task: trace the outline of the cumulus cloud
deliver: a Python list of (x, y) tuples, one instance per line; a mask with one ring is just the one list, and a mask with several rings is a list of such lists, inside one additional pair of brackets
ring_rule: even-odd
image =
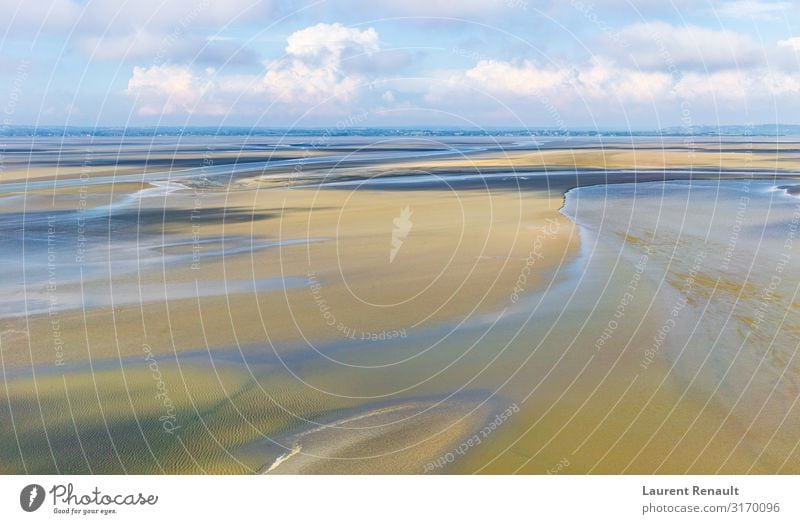
[(575, 90), (576, 95), (592, 101), (634, 103), (652, 103), (667, 93), (670, 87), (671, 78), (670, 74), (660, 71), (644, 71), (630, 68), (622, 67), (610, 60), (595, 57), (585, 66), (576, 68), (572, 85)]
[(362, 31), (356, 28), (350, 28), (338, 23), (330, 24), (321, 23), (295, 32), (287, 38), (286, 54), (295, 58), (312, 59), (320, 62), (333, 63), (340, 63), (344, 55), (358, 55), (362, 53), (371, 53), (379, 51), (379, 39), (378, 34), (372, 27)]
[(517, 63), (501, 61), (481, 60), (472, 68), (463, 72), (452, 73), (444, 80), (433, 84), (427, 98), (432, 102), (444, 101), (460, 91), (462, 95), (469, 96), (465, 90), (471, 90), (504, 100), (515, 98), (527, 98), (533, 100), (545, 98), (566, 100), (585, 99), (608, 101), (618, 99), (641, 102), (652, 101), (653, 97), (663, 95), (670, 87), (670, 75), (662, 72), (645, 72), (621, 67), (608, 60), (595, 57), (589, 63), (578, 66), (567, 64), (556, 66), (540, 66), (530, 60)]
[(800, 92), (800, 75), (767, 67), (748, 69), (732, 69), (709, 72), (703, 71), (690, 71), (676, 75), (669, 71), (641, 70), (617, 63), (609, 58), (596, 56), (584, 64), (539, 65), (531, 61), (517, 62), (482, 60), (468, 70), (447, 73), (431, 84), (425, 100), (432, 104), (464, 105), (469, 101), (480, 101), (488, 105), (512, 104), (521, 107), (555, 103), (569, 112), (581, 107), (617, 107), (627, 112), (643, 107), (675, 107), (683, 101), (705, 102), (713, 104), (719, 101), (734, 101), (740, 103), (771, 100), (776, 97), (795, 96)]
[[(147, 68), (135, 67), (126, 92), (137, 100), (139, 114), (148, 115), (180, 111), (202, 114), (216, 114), (220, 105), (212, 100), (223, 100), (249, 102), (256, 98), (263, 102), (289, 104), (307, 107), (332, 99), (338, 102), (346, 102), (352, 99), (366, 81), (351, 58), (370, 56), (380, 50), (378, 33), (372, 28), (362, 30), (341, 25), (321, 23), (292, 33), (288, 38), (284, 57), (267, 62), (265, 73), (258, 75), (239, 75), (215, 76), (212, 69), (198, 75), (187, 65), (158, 65)], [(204, 97), (211, 100), (198, 103)]]
[(712, 108), (720, 101), (746, 105), (755, 100), (774, 101), (775, 97), (795, 98), (800, 90), (800, 76), (788, 65), (798, 46), (798, 38), (785, 39), (767, 49), (757, 46), (751, 38), (729, 31), (693, 26), (677, 26), (660, 21), (624, 26), (619, 33), (628, 46), (613, 49), (599, 48), (594, 56), (578, 62), (564, 58), (545, 63), (526, 58), (504, 60), (476, 57), (474, 65), (458, 70), (415, 71), (407, 79), (395, 69), (380, 66), (385, 51), (378, 33), (374, 28), (349, 27), (338, 23), (320, 23), (295, 31), (288, 36), (283, 56), (264, 61), (261, 73), (232, 74), (199, 67), (191, 61), (180, 65), (171, 63), (134, 68), (125, 93), (134, 99), (139, 115), (179, 114), (212, 115), (232, 113), (251, 114), (260, 110), (274, 116), (313, 114), (330, 115), (346, 113), (357, 105), (361, 110), (372, 104), (410, 107), (421, 104), (456, 112), (470, 113), (492, 106), (496, 109), (508, 104), (529, 108), (541, 104), (558, 105), (565, 114), (589, 107), (628, 112), (674, 108), (684, 100), (699, 101)]
[(464, 72), (464, 83), (501, 94), (526, 95), (544, 91), (548, 91), (567, 83), (571, 75), (570, 70), (553, 68), (539, 68), (533, 62), (527, 61), (517, 65), (507, 62), (491, 60), (480, 60), (475, 67)]
[(372, 28), (362, 30), (346, 27), (341, 24), (328, 24), (320, 23), (293, 33), (287, 38), (286, 57), (267, 63), (267, 70), (260, 83), (262, 90), (271, 97), (290, 103), (319, 103), (329, 98), (335, 98), (345, 101), (353, 96), (364, 79), (349, 60), (372, 55), (380, 50), (378, 33)]
[(203, 100), (206, 95), (212, 90), (214, 85), (213, 74), (213, 69), (207, 69), (200, 75), (193, 73), (187, 66), (171, 65), (156, 65), (148, 68), (134, 67), (132, 75), (128, 83), (126, 94), (134, 97), (140, 115), (152, 116), (156, 115), (180, 113), (191, 113), (196, 111), (203, 101), (201, 112), (205, 114), (225, 114), (225, 108), (210, 100)]

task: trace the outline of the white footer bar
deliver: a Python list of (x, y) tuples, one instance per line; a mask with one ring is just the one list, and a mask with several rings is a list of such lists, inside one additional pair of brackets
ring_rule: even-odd
[(0, 476), (0, 522), (97, 522), (132, 523), (173, 521), (230, 524), (237, 522), (323, 522), (372, 523), (447, 522), (575, 522), (580, 519), (604, 522), (762, 522), (767, 523), (800, 522), (800, 477), (784, 476), (438, 476), (419, 477), (383, 476), (308, 476), (304, 477), (190, 476)]

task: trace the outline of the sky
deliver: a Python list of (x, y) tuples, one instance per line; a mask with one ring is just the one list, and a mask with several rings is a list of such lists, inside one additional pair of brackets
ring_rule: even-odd
[(0, 22), (0, 105), (4, 125), (148, 126), (153, 125), (272, 126), (283, 127), (452, 126), (470, 129), (488, 127), (654, 129), (670, 126), (764, 123), (800, 123), (800, 2), (776, 0), (654, 0), (337, 0), (323, 1), (241, 0), (0, 0), (3, 16)]

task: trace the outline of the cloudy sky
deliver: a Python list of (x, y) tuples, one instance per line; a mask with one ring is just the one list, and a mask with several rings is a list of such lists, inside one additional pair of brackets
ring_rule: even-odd
[(647, 129), (683, 124), (800, 123), (800, 2), (755, 0), (459, 0), (334, 0), (313, 2), (270, 0), (2, 0), (0, 71), (3, 81), (0, 97), (5, 125), (157, 125), (362, 126), (402, 125), (584, 127)]

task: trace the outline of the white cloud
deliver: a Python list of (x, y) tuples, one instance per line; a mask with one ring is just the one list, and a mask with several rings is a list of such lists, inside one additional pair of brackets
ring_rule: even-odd
[(669, 93), (671, 78), (668, 73), (657, 71), (644, 71), (622, 67), (607, 59), (596, 57), (589, 64), (583, 67), (576, 68), (575, 77), (572, 84), (577, 96), (595, 101), (631, 103), (652, 103)]
[(746, 105), (757, 102), (784, 101), (800, 93), (800, 75), (766, 67), (736, 70), (702, 71), (690, 71), (676, 76), (667, 71), (641, 70), (619, 64), (607, 58), (595, 57), (587, 63), (540, 66), (531, 61), (515, 62), (481, 60), (472, 68), (462, 71), (451, 71), (432, 83), (425, 99), (429, 104), (464, 108), (468, 112), (470, 106), (499, 107), (506, 103), (516, 108), (535, 107), (553, 103), (568, 113), (580, 112), (582, 107), (601, 108), (618, 108), (626, 113), (649, 107), (653, 109), (665, 108), (669, 115), (684, 101), (703, 102), (713, 107), (716, 102), (725, 101)]
[(530, 61), (517, 63), (488, 60), (481, 60), (472, 68), (463, 72), (452, 73), (444, 81), (433, 83), (427, 99), (432, 102), (441, 102), (453, 97), (454, 93), (459, 93), (463, 96), (469, 96), (469, 89), (505, 100), (513, 98), (576, 100), (583, 99), (610, 101), (617, 99), (640, 102), (652, 101), (654, 97), (661, 96), (668, 92), (670, 85), (670, 75), (662, 72), (646, 72), (620, 67), (610, 61), (596, 57), (590, 62), (579, 67), (570, 64), (542, 67)]
[(292, 33), (287, 40), (286, 57), (267, 63), (267, 70), (260, 83), (263, 91), (271, 97), (290, 103), (319, 103), (329, 98), (348, 101), (355, 93), (365, 80), (354, 68), (355, 62), (349, 62), (353, 58), (372, 55), (380, 50), (378, 33), (372, 28), (362, 30), (346, 27), (340, 24), (325, 24), (321, 23)]
[[(201, 71), (187, 64), (171, 64), (134, 68), (127, 90), (141, 115), (180, 114), (252, 114), (261, 110), (275, 116), (312, 114), (328, 116), (350, 112), (356, 103), (362, 110), (371, 103), (397, 105), (397, 99), (410, 106), (422, 103), (453, 112), (469, 112), (488, 107), (500, 108), (504, 103), (521, 108), (555, 104), (566, 114), (590, 107), (613, 113), (663, 109), (673, 111), (682, 100), (698, 101), (713, 109), (717, 100), (749, 106), (751, 101), (770, 102), (776, 97), (793, 97), (799, 92), (800, 76), (758, 48), (748, 36), (694, 26), (674, 26), (661, 22), (632, 25), (622, 30), (628, 44), (624, 52), (634, 54), (635, 60), (605, 52), (579, 63), (564, 61), (542, 64), (529, 59), (513, 60), (481, 59), (467, 69), (424, 72), (405, 79), (397, 70), (377, 67), (384, 52), (376, 30), (322, 23), (301, 29), (288, 36), (284, 56), (265, 62), (263, 72), (255, 74), (223, 74), (211, 69)], [(800, 37), (782, 41), (770, 51), (775, 55), (800, 43)]]
[(570, 70), (553, 68), (538, 68), (534, 63), (527, 61), (517, 65), (508, 62), (489, 60), (481, 60), (471, 69), (465, 72), (464, 78), (468, 84), (499, 94), (528, 95), (551, 90), (567, 83), (571, 74)]
[[(648, 22), (631, 25), (621, 29), (617, 34), (627, 45), (613, 56), (620, 60), (629, 58), (631, 66), (650, 69), (709, 69), (734, 68), (752, 65), (760, 60), (760, 48), (750, 37), (727, 30), (718, 30), (692, 25), (677, 26), (663, 22)], [(605, 52), (613, 52), (614, 48), (608, 47)]]
[(771, 71), (762, 78), (762, 82), (767, 92), (774, 96), (787, 95), (797, 96), (800, 92), (800, 76), (793, 74), (789, 74), (777, 71)]
[(778, 47), (787, 48), (796, 51), (800, 51), (800, 37), (789, 37), (791, 38), (784, 39), (777, 42)]
[(266, 72), (260, 75), (230, 75), (217, 77), (212, 69), (196, 74), (190, 66), (169, 64), (134, 68), (125, 93), (134, 97), (140, 114), (147, 115), (181, 112), (199, 114), (219, 114), (223, 111), (220, 100), (228, 100), (230, 105), (239, 102), (243, 104), (257, 100), (262, 104), (276, 102), (292, 105), (298, 110), (303, 110), (332, 99), (338, 103), (350, 101), (368, 80), (353, 66), (359, 62), (350, 62), (349, 58), (373, 55), (380, 50), (378, 33), (372, 28), (362, 30), (346, 27), (340, 24), (318, 24), (292, 33), (287, 39), (286, 56), (266, 63)]
[(315, 60), (339, 64), (345, 55), (358, 55), (364, 53), (373, 53), (379, 51), (379, 35), (372, 27), (362, 31), (356, 28), (350, 28), (338, 23), (330, 24), (320, 23), (293, 33), (287, 38), (286, 54), (298, 58)]
[(685, 75), (674, 87), (675, 96), (685, 99), (706, 101), (712, 103), (718, 101), (733, 101), (744, 106), (752, 105), (761, 102), (771, 102), (780, 106), (789, 100), (784, 97), (795, 98), (800, 91), (800, 76), (779, 71), (764, 68), (756, 70), (726, 71), (715, 72), (711, 74), (693, 73)]
[(683, 76), (675, 85), (675, 94), (681, 98), (688, 99), (704, 98), (724, 100), (735, 99), (740, 100), (744, 99), (754, 82), (753, 78), (743, 71), (723, 71), (710, 74), (702, 73), (690, 73)]
[(214, 84), (213, 75), (214, 71), (210, 69), (204, 71), (202, 75), (196, 75), (187, 66), (171, 65), (158, 65), (147, 68), (134, 67), (132, 76), (128, 83), (126, 94), (134, 97), (140, 115), (152, 116), (165, 114), (182, 113), (191, 113), (198, 110), (198, 106), (202, 106), (200, 112), (204, 114), (225, 114), (225, 108), (210, 100), (203, 100), (212, 90)]

